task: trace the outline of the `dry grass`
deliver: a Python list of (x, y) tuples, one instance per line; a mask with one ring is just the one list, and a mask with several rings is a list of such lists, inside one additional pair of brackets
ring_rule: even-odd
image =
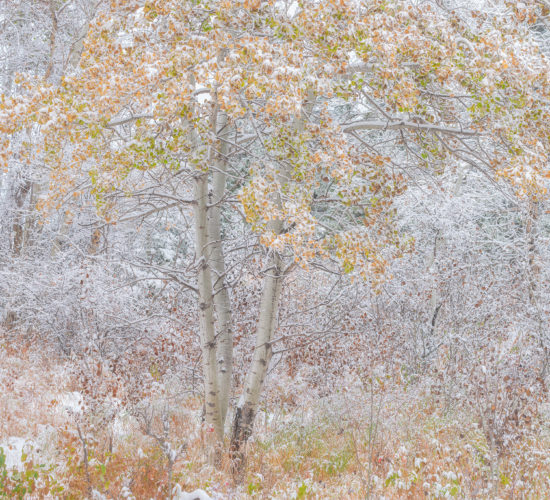
[[(309, 403), (308, 408), (278, 414), (277, 418), (260, 415), (255, 439), (248, 444), (246, 471), (237, 482), (231, 474), (230, 459), (225, 455), (218, 467), (209, 466), (205, 446), (205, 432), (200, 423), (201, 400), (192, 396), (168, 411), (169, 425), (168, 441), (172, 446), (185, 445), (172, 470), (172, 485), (179, 484), (184, 492), (202, 487), (215, 498), (449, 498), (547, 498), (550, 493), (550, 437), (542, 417), (517, 439), (496, 454), (490, 450), (485, 434), (474, 416), (459, 408), (439, 409), (428, 393), (406, 391), (402, 386), (388, 384), (371, 395), (359, 383), (344, 396), (326, 398), (321, 404)], [(24, 437), (41, 444), (34, 449), (32, 468), (40, 461), (52, 466), (51, 472), (43, 475), (41, 497), (45, 497), (45, 480), (53, 478), (63, 486), (62, 498), (84, 498), (93, 489), (109, 498), (167, 498), (170, 490), (168, 460), (158, 441), (145, 434), (139, 420), (129, 416), (115, 424), (93, 427), (94, 415), (76, 417), (61, 409), (59, 402), (66, 391), (72, 389), (63, 379), (63, 367), (54, 360), (42, 357), (30, 347), (16, 351), (5, 346), (1, 349), (0, 438), (3, 442), (10, 436)], [(87, 471), (83, 459), (83, 441), (78, 434), (79, 425), (85, 439), (88, 457)], [(160, 429), (161, 416), (152, 419), (152, 430)], [(44, 428), (50, 429), (49, 442), (44, 442)]]

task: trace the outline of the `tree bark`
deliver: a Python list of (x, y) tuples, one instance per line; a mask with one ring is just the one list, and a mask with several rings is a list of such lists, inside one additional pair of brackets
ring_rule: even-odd
[[(208, 427), (208, 444), (214, 447), (214, 457), (217, 457), (217, 445), (223, 441), (224, 430), (220, 400), (220, 383), (218, 361), (218, 340), (216, 333), (214, 314), (214, 288), (211, 269), (213, 258), (220, 257), (221, 251), (221, 241), (218, 250), (218, 255), (214, 249), (216, 245), (212, 245), (212, 237), (211, 230), (220, 232), (219, 227), (215, 227), (216, 217), (211, 215), (212, 207), (208, 207), (209, 195), (209, 173), (216, 160), (215, 146), (211, 145), (209, 149), (206, 160), (208, 166), (197, 173), (195, 179), (195, 199), (194, 210), (195, 232), (195, 253), (199, 263), (198, 276), (198, 304), (204, 381), (205, 403), (205, 416)], [(210, 132), (216, 136), (219, 108), (216, 99), (212, 104), (212, 112), (210, 120)], [(199, 146), (198, 137), (195, 131), (191, 129), (194, 138), (195, 146)]]
[(273, 252), (270, 257), (261, 299), (255, 349), (251, 366), (247, 376), (244, 391), (240, 399), (234, 418), (231, 442), (231, 452), (237, 469), (242, 468), (244, 456), (241, 452), (242, 445), (247, 441), (251, 434), (259, 403), (260, 397), (268, 367), (272, 356), (271, 340), (276, 327), (278, 310), (281, 293), (283, 277), (283, 263), (279, 253)]
[(14, 256), (20, 256), (25, 244), (26, 235), (27, 231), (25, 231), (25, 218), (23, 212), (23, 207), (26, 199), (31, 189), (32, 185), (31, 180), (24, 180), (22, 184), (17, 189), (14, 198), (16, 210), (15, 219), (13, 226), (13, 245), (12, 247)]
[[(230, 450), (236, 473), (242, 471), (244, 467), (244, 456), (241, 449), (251, 435), (265, 378), (272, 355), (271, 340), (276, 327), (278, 310), (284, 276), (284, 264), (282, 256), (276, 251), (270, 250), (268, 264), (262, 293), (256, 338), (256, 344), (251, 367), (246, 378), (245, 386), (235, 413), (232, 432)], [(307, 115), (311, 112), (315, 102), (315, 95), (309, 90), (307, 99), (303, 104), (301, 112), (293, 121), (292, 128), (297, 135), (302, 132)], [(291, 174), (288, 165), (281, 164), (277, 177), (278, 184), (282, 186), (291, 181)], [(274, 220), (267, 224), (274, 234), (279, 235), (283, 232), (283, 220)], [(276, 198), (277, 205), (282, 209), (282, 200), (279, 192)]]
[(219, 441), (223, 440), (223, 428), (219, 400), (219, 390), (216, 353), (216, 341), (213, 311), (212, 280), (209, 264), (208, 231), (207, 222), (208, 172), (198, 172), (195, 181), (195, 204), (194, 208), (195, 230), (195, 244), (196, 256), (199, 261), (198, 282), (200, 332), (205, 390), (205, 408), (206, 422), (210, 426), (209, 430), (217, 437)]
[[(215, 167), (213, 175), (208, 224), (208, 236), (211, 250), (210, 257), (211, 268), (214, 274), (213, 283), (213, 297), (216, 319), (217, 356), (219, 388), (219, 401), (222, 427), (226, 419), (231, 391), (233, 356), (232, 318), (231, 309), (231, 304), (225, 276), (225, 267), (222, 243), (221, 226), (221, 203), (225, 195), (227, 175), (227, 162), (225, 157), (228, 147), (226, 142), (220, 141), (217, 157), (214, 163)], [(221, 134), (226, 134), (227, 116), (220, 112), (218, 122)]]

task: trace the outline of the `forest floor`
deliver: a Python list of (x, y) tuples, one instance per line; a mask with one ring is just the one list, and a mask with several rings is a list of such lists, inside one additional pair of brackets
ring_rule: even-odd
[[(182, 493), (197, 490), (213, 499), (260, 498), (300, 499), (311, 498), (547, 498), (550, 491), (550, 435), (542, 417), (532, 430), (509, 442), (505, 448), (490, 447), (487, 430), (473, 415), (440, 405), (420, 382), (413, 387), (395, 383), (390, 379), (356, 383), (349, 376), (335, 392), (319, 399), (303, 386), (303, 394), (287, 394), (284, 379), (270, 385), (257, 422), (254, 437), (248, 444), (246, 470), (236, 478), (226, 455), (216, 467), (209, 465), (204, 444), (208, 430), (201, 423), (201, 398), (191, 395), (169, 406), (164, 399), (149, 398), (141, 413), (103, 402), (93, 407), (86, 403), (70, 374), (68, 363), (43, 354), (36, 346), (0, 346), (0, 443), (5, 459), (0, 461), (0, 497), (17, 498), (192, 498)], [(170, 471), (170, 453), (174, 464)]]

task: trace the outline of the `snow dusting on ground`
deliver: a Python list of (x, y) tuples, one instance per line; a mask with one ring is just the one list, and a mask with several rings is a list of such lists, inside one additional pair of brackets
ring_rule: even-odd
[(23, 452), (28, 453), (32, 448), (33, 443), (24, 438), (20, 437), (12, 436), (5, 441), (0, 443), (0, 448), (2, 448), (6, 457), (6, 469), (22, 469), (23, 464), (22, 459)]
[(183, 492), (180, 485), (176, 485), (173, 491), (173, 500), (213, 500), (204, 490), (200, 489), (195, 490), (189, 493)]

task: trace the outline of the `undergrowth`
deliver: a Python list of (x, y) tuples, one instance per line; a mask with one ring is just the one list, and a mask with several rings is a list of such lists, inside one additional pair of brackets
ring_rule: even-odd
[[(369, 392), (359, 379), (344, 393), (339, 391), (307, 406), (283, 411), (272, 404), (274, 415), (266, 411), (258, 419), (254, 436), (246, 446), (246, 471), (237, 478), (232, 473), (231, 460), (224, 454), (216, 466), (210, 465), (205, 447), (207, 429), (201, 423), (202, 401), (192, 394), (172, 405), (151, 403), (141, 413), (125, 408), (110, 420), (98, 417), (100, 406), (78, 412), (61, 408), (62, 393), (76, 389), (69, 384), (59, 386), (34, 407), (28, 405), (25, 417), (29, 423), (27, 436), (17, 424), (13, 427), (23, 437), (37, 444), (20, 457), (18, 468), (8, 468), (3, 443), (8, 442), (9, 419), (21, 414), (28, 396), (24, 390), (0, 394), (0, 404), (6, 417), (0, 437), (0, 498), (112, 498), (159, 499), (170, 498), (176, 486), (184, 492), (202, 488), (214, 498), (389, 498), (545, 498), (550, 491), (550, 439), (543, 407), (528, 429), (507, 442), (507, 446), (495, 450), (478, 415), (467, 406), (438, 404), (429, 391), (388, 382)], [(21, 386), (37, 387), (61, 368), (53, 362), (49, 365), (33, 365), (31, 357), (3, 351), (3, 367), (16, 366), (21, 374)], [(48, 440), (40, 439), (40, 429), (49, 428)]]

